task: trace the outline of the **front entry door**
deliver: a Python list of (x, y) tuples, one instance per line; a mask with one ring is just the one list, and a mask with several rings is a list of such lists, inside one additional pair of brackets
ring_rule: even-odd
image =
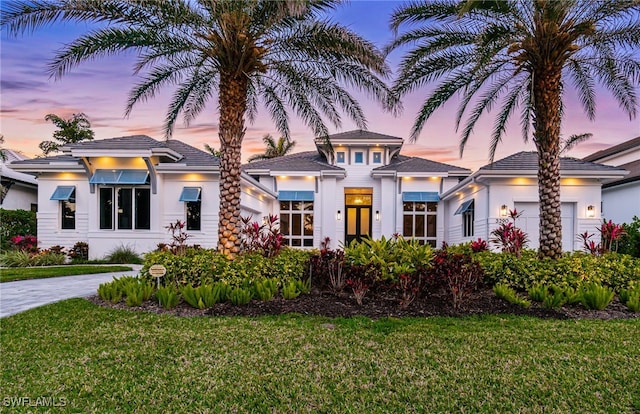
[(353, 240), (361, 241), (364, 237), (370, 237), (371, 233), (372, 219), (371, 194), (347, 194), (345, 196), (346, 219), (345, 226), (345, 232), (346, 236), (345, 241), (347, 245)]

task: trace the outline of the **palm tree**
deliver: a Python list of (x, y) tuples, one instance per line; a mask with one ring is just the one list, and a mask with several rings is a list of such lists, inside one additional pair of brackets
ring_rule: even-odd
[(366, 92), (389, 107), (393, 102), (382, 78), (390, 73), (381, 51), (347, 28), (320, 17), (340, 4), (339, 0), (272, 1), (268, 0), (151, 0), (141, 1), (105, 0), (36, 0), (3, 3), (2, 23), (13, 36), (61, 21), (100, 23), (97, 28), (73, 41), (58, 52), (50, 65), (51, 75), (59, 77), (81, 62), (126, 51), (138, 53), (138, 59), (133, 72), (143, 77), (130, 93), (126, 114), (137, 103), (154, 97), (162, 86), (177, 85), (165, 118), (165, 132), (169, 137), (179, 114), (183, 115), (186, 124), (203, 111), (207, 102), (217, 97), (221, 162), (218, 250), (233, 256), (240, 248), (239, 225), (241, 150), (245, 129), (245, 117), (252, 121), (260, 104), (267, 109), (280, 133), (289, 138), (289, 109), (298, 115), (313, 131), (316, 136), (329, 136), (325, 119), (337, 127), (341, 125), (342, 113), (346, 113), (357, 125), (366, 128), (365, 116), (359, 104), (345, 88), (350, 86)]
[[(507, 121), (515, 111), (520, 115), (523, 136), (526, 143), (533, 126), (533, 137), (538, 153), (538, 181), (540, 205), (540, 256), (556, 258), (562, 254), (559, 159), (561, 122), (563, 113), (563, 91), (569, 81), (578, 93), (583, 108), (590, 120), (595, 118), (595, 86), (598, 82), (611, 92), (621, 107), (631, 118), (635, 117), (637, 108), (637, 91), (633, 88), (640, 81), (640, 63), (638, 51), (640, 44), (640, 4), (639, 0), (619, 1), (581, 0), (489, 0), (475, 1), (431, 0), (410, 3), (395, 10), (391, 19), (391, 27), (396, 30), (396, 37), (386, 51), (408, 46), (393, 89), (401, 96), (432, 82), (439, 82), (424, 101), (412, 127), (411, 138), (416, 140), (428, 118), (455, 95), (461, 96), (455, 126), (466, 116), (460, 143), (461, 154), (478, 118), (493, 106), (500, 105), (491, 136), (490, 157), (492, 161), (497, 145), (502, 139)], [(403, 33), (397, 33), (401, 26), (411, 26)]]
[(276, 143), (275, 139), (269, 134), (266, 134), (263, 138), (266, 148), (264, 153), (251, 156), (248, 160), (250, 162), (258, 160), (262, 160), (275, 158), (280, 157), (286, 155), (292, 151), (295, 146), (296, 142), (292, 141), (285, 137), (280, 137)]
[(39, 148), (43, 151), (44, 157), (53, 152), (57, 152), (62, 145), (69, 144), (94, 139), (94, 131), (92, 131), (90, 122), (83, 112), (78, 114), (73, 114), (71, 118), (66, 119), (54, 114), (46, 114), (45, 120), (50, 121), (59, 129), (53, 133), (53, 137), (55, 141), (44, 140), (39, 144)]

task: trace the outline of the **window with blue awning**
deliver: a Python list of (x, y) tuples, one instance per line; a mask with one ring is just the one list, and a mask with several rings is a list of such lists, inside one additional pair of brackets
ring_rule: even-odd
[(113, 185), (141, 185), (149, 183), (149, 172), (146, 170), (139, 170), (121, 169), (119, 170), (97, 170), (93, 175), (89, 181), (90, 184)]
[(63, 201), (75, 201), (75, 186), (58, 186), (52, 195), (50, 200)]
[(440, 200), (438, 192), (402, 192), (402, 202), (437, 202)]
[(278, 201), (314, 201), (314, 191), (278, 191)]
[(464, 202), (460, 205), (454, 214), (455, 215), (463, 214), (464, 213), (475, 210), (474, 209), (474, 199), (472, 199)]
[(201, 193), (201, 187), (184, 187), (180, 196), (179, 201), (184, 202), (195, 202), (200, 201)]

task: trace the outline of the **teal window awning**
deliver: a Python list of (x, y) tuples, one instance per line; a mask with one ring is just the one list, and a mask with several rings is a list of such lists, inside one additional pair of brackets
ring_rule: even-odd
[(460, 205), (454, 214), (455, 215), (462, 214), (474, 210), (474, 199), (472, 199), (464, 202)]
[(437, 202), (440, 200), (439, 196), (437, 192), (402, 192), (402, 202)]
[(149, 184), (149, 172), (146, 170), (137, 170), (121, 169), (119, 170), (97, 170), (93, 175), (89, 181), (90, 184), (135, 185)]
[(195, 202), (200, 201), (201, 193), (201, 187), (184, 187), (180, 196), (179, 201), (184, 202)]
[(283, 201), (314, 201), (314, 191), (278, 191), (278, 200)]
[(50, 200), (63, 201), (71, 201), (75, 200), (75, 186), (58, 186), (52, 195)]

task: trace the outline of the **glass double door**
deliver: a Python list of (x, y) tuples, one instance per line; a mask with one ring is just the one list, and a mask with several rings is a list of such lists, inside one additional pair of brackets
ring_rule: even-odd
[(345, 207), (346, 211), (345, 232), (345, 243), (348, 244), (354, 240), (361, 241), (363, 238), (370, 237), (371, 233), (372, 219), (372, 197), (371, 190), (354, 189), (352, 190), (345, 190)]

